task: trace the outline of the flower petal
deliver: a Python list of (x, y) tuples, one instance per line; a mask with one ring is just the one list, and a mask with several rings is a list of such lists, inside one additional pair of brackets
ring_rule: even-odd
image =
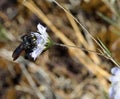
[(31, 51), (30, 55), (33, 60), (37, 60), (35, 59), (43, 52), (44, 48), (44, 46), (43, 46), (36, 48), (32, 53)]
[(120, 81), (120, 76), (111, 76), (110, 79), (111, 83), (115, 83)]
[(113, 88), (114, 87), (110, 87), (109, 90), (109, 97), (112, 98), (114, 97), (115, 93), (115, 92)]
[(120, 86), (119, 89), (118, 88), (114, 96), (114, 99), (120, 99)]
[(115, 67), (111, 69), (111, 73), (115, 75), (120, 75), (120, 68), (116, 67)]
[(37, 26), (39, 32), (43, 35), (47, 36), (46, 29), (46, 28), (39, 23)]

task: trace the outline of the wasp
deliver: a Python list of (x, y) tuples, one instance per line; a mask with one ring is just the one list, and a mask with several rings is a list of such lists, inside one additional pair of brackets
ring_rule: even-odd
[(39, 32), (32, 32), (28, 34), (25, 34), (25, 35), (21, 37), (22, 41), (19, 46), (15, 49), (12, 55), (14, 61), (15, 60), (22, 54), (23, 51), (25, 54), (25, 58), (31, 60), (35, 61), (38, 56), (43, 52), (47, 50), (47, 49), (53, 45), (53, 43), (49, 36), (48, 35), (46, 31), (46, 28), (40, 24), (37, 25), (38, 31)]
[[(37, 41), (36, 43), (37, 38), (35, 34), (34, 33), (33, 31), (32, 33), (28, 34), (25, 35), (21, 37), (22, 41), (23, 41), (15, 50), (12, 55), (13, 59), (14, 60), (15, 60), (20, 56), (22, 52), (25, 52), (25, 58), (28, 59), (32, 60), (32, 58), (29, 53), (33, 52), (33, 48), (34, 50), (37, 46)], [(38, 34), (39, 34), (39, 33), (38, 32)]]

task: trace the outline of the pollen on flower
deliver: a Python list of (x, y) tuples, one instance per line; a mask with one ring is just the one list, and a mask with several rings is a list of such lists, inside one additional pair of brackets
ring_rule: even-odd
[(32, 61), (36, 60), (37, 57), (44, 51), (45, 51), (46, 48), (51, 47), (47, 45), (51, 44), (51, 42), (50, 38), (47, 33), (46, 31), (46, 27), (45, 27), (40, 24), (38, 24), (37, 27), (38, 31), (36, 32), (32, 32), (25, 35), (21, 37), (22, 41), (20, 45), (17, 47), (13, 53), (12, 58), (13, 56), (13, 60), (16, 60), (20, 55), (23, 50), (25, 53), (25, 58), (30, 60), (34, 60)]

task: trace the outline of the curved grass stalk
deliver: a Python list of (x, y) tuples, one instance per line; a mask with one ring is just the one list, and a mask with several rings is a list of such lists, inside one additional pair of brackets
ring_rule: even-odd
[[(116, 66), (120, 68), (120, 66), (118, 62), (114, 60), (110, 52), (107, 47), (103, 44), (101, 40), (98, 39), (98, 42), (94, 37), (85, 27), (85, 26), (82, 25), (77, 18), (76, 18), (65, 8), (55, 0), (52, 1), (56, 4), (68, 14), (78, 23), (85, 32), (89, 34), (89, 35), (101, 49), (100, 48), (100, 53), (93, 51), (81, 48), (82, 50), (90, 52), (93, 52), (99, 55), (103, 56), (108, 59), (112, 61)], [(80, 48), (81, 47), (67, 45), (55, 43), (55, 45), (63, 46), (70, 47)]]

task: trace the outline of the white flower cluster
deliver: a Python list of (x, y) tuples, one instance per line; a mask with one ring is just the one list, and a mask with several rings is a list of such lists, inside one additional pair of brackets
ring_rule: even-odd
[(120, 99), (120, 68), (116, 67), (114, 67), (113, 69), (112, 67), (111, 73), (113, 74), (110, 79), (111, 83), (112, 84), (110, 89), (109, 90), (109, 95), (111, 99)]

